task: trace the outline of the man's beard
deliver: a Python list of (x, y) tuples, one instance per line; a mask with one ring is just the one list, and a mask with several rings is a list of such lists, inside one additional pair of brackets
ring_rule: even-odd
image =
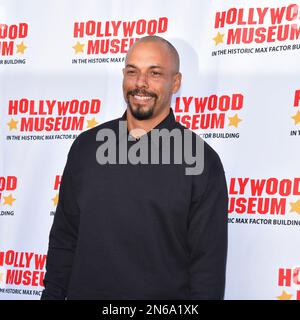
[[(154, 110), (155, 105), (158, 97), (155, 93), (149, 92), (145, 90), (142, 90), (137, 89), (129, 91), (128, 91), (126, 96), (127, 98), (127, 104), (130, 109), (132, 115), (138, 120), (145, 120), (149, 119), (153, 116)], [(129, 101), (129, 96), (140, 95), (149, 96), (154, 98), (154, 102), (152, 106), (150, 107), (145, 111), (143, 111), (144, 106), (140, 104), (134, 104), (138, 107), (136, 108), (135, 108), (131, 105)]]

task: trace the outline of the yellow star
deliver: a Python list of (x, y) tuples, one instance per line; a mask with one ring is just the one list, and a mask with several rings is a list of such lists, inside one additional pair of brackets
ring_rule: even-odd
[(59, 198), (59, 194), (57, 193), (53, 199), (52, 197), (53, 205), (56, 206), (57, 206)]
[(290, 118), (293, 118), (295, 122), (295, 124), (296, 126), (299, 122), (300, 124), (300, 111), (298, 110), (296, 114)]
[(225, 34), (220, 34), (222, 33), (218, 32), (217, 36), (213, 38), (212, 38), (215, 42), (215, 44), (216, 46), (221, 43), (225, 43), (223, 42), (223, 38)]
[(12, 129), (17, 129), (17, 125), (18, 121), (16, 121), (12, 119), (11, 118), (10, 122), (7, 123), (7, 124), (9, 127), (10, 132)]
[(231, 126), (231, 125), (236, 127), (237, 128), (240, 121), (241, 123), (242, 119), (238, 118), (238, 115), (236, 114), (232, 117), (228, 117), (229, 121), (229, 126)]
[(24, 52), (27, 48), (27, 46), (24, 46), (26, 45), (22, 42), (21, 44), (16, 45), (17, 47), (17, 52), (15, 53), (19, 53), (24, 54)]
[(293, 203), (292, 202), (290, 203), (291, 207), (290, 212), (295, 212), (299, 214), (300, 216), (300, 200), (297, 201)]
[(278, 298), (276, 299), (281, 300), (289, 300), (293, 297), (291, 296), (293, 295), (289, 294), (283, 290), (281, 295), (276, 297)]
[(17, 199), (13, 198), (12, 194), (8, 195), (10, 196), (4, 196), (4, 205), (7, 204), (11, 206), (13, 205), (13, 202)]
[(88, 124), (87, 128), (93, 128), (94, 127), (99, 123), (95, 120), (95, 116), (93, 119), (89, 120), (87, 120)]
[(72, 48), (75, 50), (75, 54), (78, 54), (76, 53), (82, 52), (83, 54), (83, 51), (84, 53), (83, 48), (85, 44), (80, 44), (77, 40), (76, 46), (75, 44)]

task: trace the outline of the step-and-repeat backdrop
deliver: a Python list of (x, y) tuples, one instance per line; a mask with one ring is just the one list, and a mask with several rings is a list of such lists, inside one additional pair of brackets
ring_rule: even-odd
[(285, 0), (208, 1), (186, 0), (147, 1), (121, 0), (103, 1), (55, 0), (33, 1), (1, 0), (0, 5), (0, 299), (39, 299), (42, 290), (49, 233), (58, 199), (59, 186), (68, 151), (75, 138), (83, 131), (122, 115), (126, 107), (122, 93), (122, 70), (127, 49), (138, 39), (147, 35), (159, 35), (171, 41), (179, 51), (183, 76), (182, 88), (173, 99), (172, 106), (177, 120), (200, 135), (219, 153), (225, 168), (229, 192), (229, 239), (226, 292), (225, 299), (300, 299), (300, 164), (300, 2)]

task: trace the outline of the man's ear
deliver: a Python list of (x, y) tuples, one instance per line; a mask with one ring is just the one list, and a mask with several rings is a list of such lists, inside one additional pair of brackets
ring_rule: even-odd
[(182, 76), (183, 75), (179, 72), (175, 74), (173, 82), (172, 93), (176, 93), (180, 88), (181, 84)]

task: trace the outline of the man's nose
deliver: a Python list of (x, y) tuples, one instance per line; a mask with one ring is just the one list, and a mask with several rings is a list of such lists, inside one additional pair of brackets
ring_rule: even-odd
[(137, 78), (136, 81), (136, 85), (138, 88), (147, 87), (148, 87), (148, 78), (147, 74), (143, 73), (140, 73)]

